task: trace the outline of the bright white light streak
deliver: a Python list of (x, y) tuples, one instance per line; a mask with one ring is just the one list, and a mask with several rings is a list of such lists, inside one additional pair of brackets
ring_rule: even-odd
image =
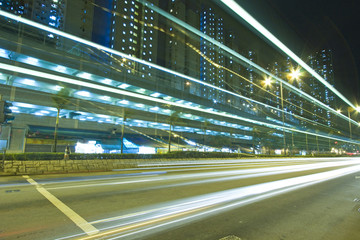
[(148, 180), (150, 179), (146, 179), (142, 180), (134, 180), (115, 182), (101, 183), (85, 184), (81, 184), (69, 186), (59, 187), (45, 188), (48, 190), (55, 190), (72, 188), (76, 188), (93, 187), (100, 187), (112, 185), (130, 184), (135, 183), (146, 182), (159, 180), (161, 179), (154, 179)]
[(271, 33), (256, 20), (248, 13), (237, 3), (233, 0), (221, 0), (225, 5), (229, 7), (232, 11), (243, 19), (247, 22), (264, 36), (272, 42), (276, 46), (295, 61), (306, 70), (313, 76), (333, 92), (346, 103), (353, 108), (356, 108), (352, 103), (339, 92), (329, 83), (304, 62)]
[[(238, 94), (215, 86), (210, 84), (188, 76), (146, 61), (128, 55), (92, 42), (80, 38), (64, 32), (49, 27), (15, 15), (8, 13), (4, 11), (0, 10), (0, 15), (1, 15), (19, 22), (41, 29), (86, 45), (100, 49), (121, 57), (125, 59), (129, 59), (136, 62), (147, 65), (154, 68), (186, 79), (218, 90), (229, 94), (255, 103), (270, 108), (274, 109), (278, 111), (284, 112), (284, 114), (291, 114), (281, 109), (267, 105), (261, 102), (242, 96)], [(234, 51), (233, 50), (214, 40), (210, 37), (198, 30), (183, 22), (162, 10), (156, 7), (152, 4), (148, 4), (145, 0), (136, 0), (141, 2), (150, 8), (156, 11), (160, 14), (177, 23), (196, 34), (202, 37), (244, 61), (277, 80), (303, 97), (303, 95), (315, 103), (332, 112), (344, 119), (349, 120), (349, 118), (341, 114), (338, 114), (336, 111), (325, 104), (305, 93), (283, 80), (273, 75), (269, 72)], [(304, 119), (303, 117), (295, 115), (299, 118)]]
[[(47, 79), (49, 80), (58, 81), (84, 87), (128, 96), (157, 103), (161, 103), (167, 105), (171, 105), (201, 112), (208, 113), (219, 116), (235, 119), (242, 121), (249, 122), (259, 125), (277, 129), (282, 129), (290, 131), (302, 133), (315, 136), (323, 137), (327, 139), (331, 139), (339, 141), (352, 143), (359, 144), (360, 142), (355, 140), (346, 140), (338, 138), (320, 134), (305, 131), (297, 129), (290, 128), (285, 126), (277, 125), (246, 118), (226, 113), (215, 112), (213, 108), (204, 109), (177, 103), (140, 94), (119, 89), (108, 86), (104, 86), (93, 83), (86, 82), (70, 78), (60, 76), (43, 72), (33, 70), (11, 65), (0, 63), (0, 68), (8, 71), (12, 71), (29, 75)], [(357, 122), (354, 123), (357, 124)]]
[[(320, 173), (280, 180), (227, 190), (214, 193), (206, 194), (200, 196), (169, 202), (159, 211), (150, 212), (150, 215), (144, 211), (143, 218), (139, 218), (137, 214), (137, 219), (128, 221), (129, 225), (122, 224), (114, 229), (91, 236), (82, 239), (89, 239), (98, 238), (102, 236), (115, 236), (110, 239), (116, 239), (126, 237), (147, 230), (158, 228), (162, 226), (174, 224), (176, 222), (182, 221), (203, 216), (208, 216), (211, 214), (241, 206), (257, 201), (308, 186), (340, 177), (360, 171), (360, 165)], [(142, 228), (147, 225), (149, 227), (145, 229)], [(155, 207), (148, 206), (151, 209)], [(158, 224), (165, 221), (166, 223)], [(172, 221), (168, 220), (175, 219)]]
[[(149, 3), (145, 0), (135, 0), (141, 3), (165, 17), (181, 26), (186, 29), (201, 37), (224, 50), (253, 67), (264, 73), (280, 83), (281, 82), (286, 88), (290, 89), (299, 95), (299, 96), (309, 100), (341, 117), (342, 118), (348, 120), (347, 117), (337, 113), (337, 111), (328, 106), (317, 99), (311, 96), (276, 76), (269, 72), (265, 69), (246, 58), (238, 53), (195, 28), (173, 16), (172, 15)], [(188, 80), (202, 84), (238, 97), (255, 103), (264, 106), (271, 108), (284, 113), (289, 114), (288, 112), (281, 110), (283, 109), (276, 108), (254, 100), (223, 89), (203, 82), (189, 77)], [(329, 84), (325, 80), (320, 81), (329, 85), (331, 90), (336, 94), (343, 100), (348, 104), (355, 109), (354, 105)], [(308, 67), (302, 67), (307, 70), (310, 69), (311, 74), (315, 73), (314, 77), (322, 79), (318, 74), (303, 62), (304, 66), (306, 65)], [(256, 20), (251, 17), (248, 13), (249, 19), (252, 18), (255, 22)], [(228, 2), (232, 2), (236, 4), (233, 0), (229, 0)], [(226, 0), (222, 0), (226, 5)], [(239, 6), (243, 11), (241, 11), (247, 13)], [(301, 116), (295, 116), (302, 118)], [(294, 55), (299, 59), (294, 53)], [(243, 18), (243, 16), (239, 16)]]
[[(152, 172), (150, 176), (154, 176), (154, 178), (149, 178), (145, 180), (125, 181), (119, 182), (116, 180), (120, 177), (110, 178), (105, 178), (97, 179), (102, 181), (107, 180), (112, 182), (108, 183), (105, 182), (101, 183), (94, 183), (71, 185), (60, 187), (46, 188), (51, 190), (72, 188), (93, 187), (99, 187), (107, 185), (111, 185), (133, 183), (140, 181), (152, 182), (153, 181), (164, 181), (166, 182), (176, 180), (192, 179), (193, 181), (162, 185), (157, 187), (151, 187), (151, 189), (167, 188), (192, 185), (228, 181), (275, 175), (280, 174), (327, 168), (334, 167), (339, 167), (360, 164), (360, 160), (346, 160), (348, 161), (330, 162), (305, 164), (290, 166), (266, 167), (261, 168), (258, 166), (252, 169), (230, 170), (223, 170), (226, 169), (232, 169), (235, 167), (233, 166), (216, 165), (208, 168), (206, 165), (196, 166), (197, 167), (191, 170), (211, 170), (218, 169), (214, 171), (203, 173), (191, 173), (172, 175), (162, 175), (160, 179), (157, 174), (164, 174), (164, 173), (184, 171), (180, 169), (172, 170), (166, 169), (166, 171), (156, 172)], [(180, 166), (177, 168), (183, 168), (187, 166)], [(93, 179), (88, 180), (93, 182)], [(222, 171), (218, 171), (219, 168)], [(195, 180), (197, 179), (203, 179), (201, 180)]]

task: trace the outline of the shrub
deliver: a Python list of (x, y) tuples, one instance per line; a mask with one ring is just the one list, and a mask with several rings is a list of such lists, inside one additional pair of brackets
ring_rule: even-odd
[[(104, 159), (181, 159), (194, 158), (198, 159), (205, 158), (249, 158), (254, 157), (258, 158), (260, 157), (265, 158), (296, 157), (333, 157), (348, 156), (346, 155), (324, 154), (319, 154), (303, 156), (297, 155), (298, 156), (286, 155), (256, 155), (240, 153), (209, 152), (184, 151), (174, 151), (174, 152), (162, 154), (96, 154), (98, 153), (91, 154), (73, 153), (69, 155), (69, 160), (81, 160)], [(64, 153), (49, 153), (9, 153), (5, 155), (5, 160), (19, 160), (23, 161), (30, 160), (62, 160), (64, 157)]]

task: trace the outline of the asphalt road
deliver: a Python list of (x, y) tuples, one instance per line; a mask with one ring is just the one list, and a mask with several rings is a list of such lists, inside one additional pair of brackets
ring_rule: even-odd
[(150, 239), (155, 240), (182, 239), (227, 239), (337, 239), (351, 240), (360, 239), (360, 157), (321, 159), (284, 159), (201, 161), (183, 162), (156, 167), (149, 164), (136, 169), (120, 170), (104, 173), (17, 176), (0, 177), (0, 239)]

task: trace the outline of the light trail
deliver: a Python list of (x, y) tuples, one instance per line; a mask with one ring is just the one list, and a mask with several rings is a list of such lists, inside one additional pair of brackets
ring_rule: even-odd
[[(96, 180), (88, 180), (91, 181), (95, 181), (94, 183), (70, 185), (58, 187), (47, 187), (47, 190), (57, 190), (77, 188), (85, 188), (102, 187), (112, 185), (128, 184), (145, 182), (149, 183), (162, 181), (166, 184), (154, 187), (147, 187), (143, 188), (147, 190), (153, 189), (168, 188), (201, 184), (206, 184), (210, 183), (252, 178), (299, 172), (311, 170), (322, 169), (334, 167), (342, 167), (344, 166), (360, 164), (360, 160), (348, 160), (346, 161), (333, 162), (315, 163), (289, 166), (267, 167), (262, 167), (256, 166), (257, 168), (248, 169), (232, 170), (228, 171), (223, 169), (234, 168), (234, 166), (223, 168), (219, 171), (219, 166), (214, 166), (211, 168), (199, 168), (196, 170), (216, 170), (204, 173), (189, 173), (173, 175), (152, 176), (152, 178), (133, 180), (113, 181), (117, 179), (108, 179), (112, 182), (106, 182), (100, 183)], [(177, 181), (180, 180), (189, 182), (186, 182), (167, 184), (168, 181)], [(167, 173), (176, 172), (179, 170), (167, 170)], [(254, 166), (252, 164), (248, 166)], [(195, 180), (197, 179), (203, 179), (201, 180)], [(75, 181), (69, 183), (75, 183)], [(247, 166), (238, 166), (243, 167)], [(141, 189), (137, 191), (143, 190)]]
[[(95, 235), (87, 237), (82, 237), (79, 239), (95, 239), (99, 238), (114, 239), (118, 239), (127, 237), (151, 230), (159, 229), (164, 227), (169, 228), (179, 223), (191, 220), (197, 220), (235, 208), (278, 195), (326, 181), (347, 175), (360, 171), (360, 164), (355, 164), (357, 165), (344, 168), (292, 178), (263, 183), (197, 196), (169, 202), (160, 205), (148, 206), (148, 210), (144, 210), (140, 212), (136, 212), (125, 216), (119, 216), (119, 219), (112, 218), (112, 220), (121, 220), (120, 222), (103, 228), (99, 228), (101, 232)], [(104, 222), (101, 220), (93, 222), (96, 223)], [(70, 238), (75, 236), (68, 236)]]
[(354, 109), (358, 108), (354, 105), (338, 91), (310, 67), (288, 48), (278, 39), (263, 26), (247, 12), (237, 3), (233, 0), (221, 0), (229, 9), (239, 16), (270, 41), (282, 51), (290, 57), (301, 66), (306, 70), (320, 82), (328, 88), (347, 104)]
[(326, 135), (319, 134), (305, 131), (284, 126), (280, 125), (277, 125), (256, 120), (250, 119), (227, 113), (223, 113), (212, 110), (195, 107), (180, 103), (168, 101), (166, 100), (144, 95), (123, 90), (113, 87), (105, 86), (93, 83), (86, 82), (70, 78), (47, 73), (24, 68), (7, 64), (0, 63), (0, 69), (7, 71), (11, 71), (24, 74), (47, 79), (47, 80), (56, 81), (62, 82), (74, 85), (81, 86), (92, 89), (114, 93), (132, 97), (157, 103), (161, 103), (191, 110), (233, 119), (251, 123), (275, 129), (283, 129), (292, 132), (296, 132), (316, 136), (322, 137), (328, 139), (356, 144), (360, 144), (360, 141), (352, 140), (353, 139), (346, 140)]
[[(191, 77), (181, 73), (168, 69), (144, 60), (133, 57), (110, 48), (105, 47), (101, 45), (75, 36), (53, 28), (46, 26), (30, 20), (26, 19), (4, 11), (0, 9), (0, 15), (25, 24), (39, 29), (47, 31), (52, 33), (72, 40), (86, 45), (92, 47), (108, 52), (117, 56), (131, 60), (151, 67), (180, 77), (188, 80), (194, 82), (204, 85), (237, 97), (244, 98), (238, 94), (215, 86), (197, 79)], [(346, 120), (349, 120), (349, 118), (342, 114), (331, 108), (325, 104), (296, 88), (290, 84), (267, 71), (234, 51), (233, 50), (214, 40), (210, 37), (196, 29), (185, 23), (156, 7), (150, 4), (143, 0), (136, 0), (141, 2), (150, 8), (154, 9), (171, 20), (174, 21), (189, 30), (200, 36), (232, 54), (242, 60), (257, 68), (268, 75), (280, 82), (291, 89), (297, 93), (302, 97), (305, 96), (312, 101), (322, 107), (332, 112), (336, 115)], [(354, 121), (351, 118), (350, 121)], [(283, 110), (277, 109), (279, 111)], [(358, 124), (357, 122), (354, 123)]]
[[(315, 103), (319, 106), (346, 120), (349, 120), (349, 118), (341, 114), (334, 109), (328, 106), (317, 99), (304, 92), (278, 77), (274, 75), (265, 69), (258, 65), (221, 43), (217, 41), (195, 28), (173, 16), (165, 11), (149, 3), (145, 0), (136, 0), (151, 9), (155, 11), (161, 15), (174, 22), (187, 30), (201, 37), (236, 57), (250, 65), (255, 67), (255, 68), (281, 83), (289, 89), (296, 92), (297, 95)], [(344, 99), (344, 101), (355, 109), (357, 108), (343, 96), (339, 93)], [(304, 63), (310, 69), (315, 73), (311, 68)], [(251, 18), (253, 17), (248, 14)], [(334, 88), (330, 85), (333, 89)], [(281, 111), (280, 109), (277, 110)]]

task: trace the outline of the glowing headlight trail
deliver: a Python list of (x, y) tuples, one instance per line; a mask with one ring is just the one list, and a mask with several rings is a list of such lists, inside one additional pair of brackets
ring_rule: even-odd
[[(192, 181), (180, 183), (167, 184), (156, 187), (146, 187), (147, 190), (155, 189), (176, 187), (217, 182), (229, 181), (233, 180), (244, 179), (267, 176), (311, 170), (334, 167), (339, 167), (351, 165), (360, 164), (360, 160), (348, 160), (350, 161), (338, 162), (332, 162), (309, 164), (290, 166), (268, 167), (251, 169), (226, 171), (216, 171), (203, 173), (189, 174), (182, 174), (166, 176), (156, 176), (152, 178), (133, 180), (117, 181), (113, 181), (113, 179), (109, 179), (110, 182), (81, 184), (56, 187), (47, 187), (47, 190), (57, 190), (73, 188), (100, 187), (111, 185), (129, 184), (143, 182), (147, 182), (179, 180), (184, 180), (191, 179)], [(210, 168), (202, 168), (202, 170), (206, 170)], [(174, 172), (170, 170), (166, 172)], [(204, 179), (202, 180), (195, 180), (197, 179)], [(214, 167), (209, 169), (215, 169)]]
[(44, 78), (48, 80), (58, 81), (75, 85), (103, 91), (110, 92), (123, 95), (145, 100), (158, 103), (166, 104), (191, 110), (215, 115), (230, 118), (255, 124), (271, 128), (278, 129), (282, 129), (287, 130), (291, 132), (297, 132), (310, 135), (322, 137), (328, 139), (351, 143), (356, 144), (360, 144), (360, 141), (350, 140), (346, 140), (329, 136), (300, 130), (273, 124), (263, 122), (234, 115), (226, 113), (215, 112), (214, 110), (203, 109), (196, 107), (194, 107), (184, 104), (168, 101), (149, 96), (144, 95), (126, 91), (117, 88), (109, 87), (92, 83), (77, 80), (56, 75), (37, 71), (15, 66), (6, 64), (0, 63), (0, 69), (21, 73), (37, 77)]
[[(328, 110), (334, 114), (344, 119), (349, 120), (349, 118), (341, 114), (335, 110), (320, 101), (297, 88), (292, 85), (269, 72), (265, 69), (251, 61), (246, 58), (228, 47), (217, 41), (186, 23), (157, 7), (149, 3), (145, 0), (136, 0), (163, 16), (197, 35), (203, 38), (222, 49), (250, 65), (255, 67), (260, 71), (270, 76), (274, 79), (282, 83), (286, 87), (296, 92), (299, 96), (315, 103), (319, 106), (324, 108)], [(343, 100), (355, 109), (357, 108), (352, 104), (343, 96), (339, 93)], [(309, 66), (309, 68), (315, 73)], [(320, 78), (321, 77), (317, 74)], [(333, 89), (334, 88), (330, 85)], [(337, 92), (339, 91), (334, 90)]]
[(221, 0), (226, 6), (243, 19), (270, 41), (276, 46), (289, 56), (301, 66), (309, 72), (313, 76), (328, 88), (346, 103), (353, 108), (356, 109), (356, 107), (330, 84), (318, 74), (295, 54), (280, 41), (256, 20), (238, 4), (233, 0)]
[[(215, 86), (191, 77), (169, 69), (160, 66), (144, 60), (133, 57), (110, 48), (105, 47), (101, 45), (94, 43), (64, 32), (58, 30), (21, 17), (8, 13), (0, 9), (0, 15), (11, 19), (55, 34), (89, 46), (93, 47), (130, 60), (149, 66), (154, 68), (180, 77), (215, 89), (240, 98), (244, 98), (240, 95), (235, 93)], [(201, 34), (207, 40), (212, 42), (216, 45), (222, 48), (227, 51), (259, 69), (261, 71), (267, 74), (273, 78), (283, 83), (283, 84), (299, 94), (299, 96), (305, 96), (315, 103), (325, 108), (344, 119), (349, 120), (349, 118), (339, 113), (333, 109), (316, 99), (296, 88), (290, 84), (275, 76), (265, 70), (229, 48), (223, 45), (197, 30), (195, 28), (193, 29), (188, 25), (184, 23), (177, 19), (179, 21), (185, 26), (188, 26), (190, 30), (195, 31), (196, 34)], [(154, 6), (149, 4), (142, 0), (149, 8), (155, 8)], [(267, 107), (272, 108), (285, 113), (285, 111), (266, 105)], [(263, 105), (265, 104), (257, 102), (257, 104)], [(254, 100), (248, 99), (250, 101), (254, 102)], [(169, 16), (173, 18), (170, 14)]]
[[(116, 228), (95, 235), (82, 238), (80, 239), (95, 239), (101, 237), (113, 237), (112, 239), (122, 238), (130, 235), (137, 234), (142, 231), (157, 228), (193, 218), (209, 216), (209, 214), (217, 213), (267, 198), (280, 194), (298, 189), (307, 186), (337, 178), (360, 171), (360, 165), (314, 174), (264, 183), (223, 191), (180, 200), (167, 203), (160, 211), (150, 212), (154, 207), (149, 206), (150, 211), (143, 211), (143, 216), (141, 219), (139, 214), (134, 214), (134, 219), (130, 219), (126, 222), (99, 230), (105, 230), (111, 228)], [(143, 226), (150, 226), (144, 230)], [(158, 224), (165, 221), (166, 223)], [(158, 225), (154, 226), (155, 222)], [(168, 220), (175, 219), (172, 221)]]
[[(328, 126), (311, 120), (301, 116), (294, 114), (290, 114), (292, 113), (283, 110), (276, 107), (271, 106), (261, 102), (251, 99), (241, 95), (235, 94), (237, 93), (229, 92), (228, 90), (224, 90), (224, 91), (225, 92), (231, 94), (235, 96), (243, 99), (250, 102), (278, 111), (288, 115), (292, 115), (292, 116), (302, 120), (312, 122), (313, 124), (320, 125), (327, 128)], [(210, 85), (213, 86), (211, 87), (221, 91), (223, 90), (224, 89), (222, 89), (218, 87)], [(88, 78), (86, 78), (82, 76), (78, 76), (78, 77), (86, 80), (91, 80)], [(102, 82), (103, 84), (111, 86), (115, 86), (109, 83), (110, 82), (106, 83)], [(49, 62), (42, 60), (41, 62), (48, 64), (49, 64)], [(354, 124), (358, 124), (355, 120), (351, 120)], [(30, 64), (28, 62), (20, 61), (21, 62), (26, 64)], [(66, 74), (72, 77), (74, 76), (68, 73), (64, 73)], [(31, 64), (32, 66), (43, 67), (37, 65)], [(107, 79), (110, 80), (111, 82), (111, 79)], [(345, 118), (343, 119), (346, 119), (346, 115)], [(205, 85), (207, 84), (206, 82)]]

